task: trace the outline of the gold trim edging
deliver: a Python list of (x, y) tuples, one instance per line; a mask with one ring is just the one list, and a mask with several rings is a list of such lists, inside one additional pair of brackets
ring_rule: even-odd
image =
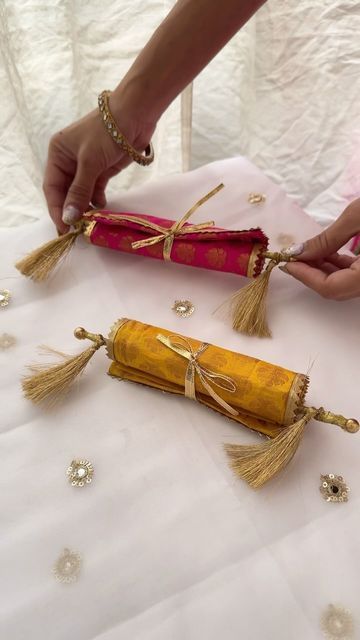
[(304, 407), (304, 403), (309, 384), (309, 377), (303, 374), (297, 374), (294, 379), (289, 394), (284, 416), (283, 425), (288, 426), (298, 419), (299, 415)]
[(114, 354), (114, 341), (116, 337), (118, 331), (125, 323), (130, 320), (127, 318), (120, 318), (111, 326), (109, 334), (106, 340), (106, 351), (107, 355), (111, 360), (115, 361)]
[(91, 243), (91, 235), (97, 223), (97, 221), (91, 220), (93, 221), (83, 220), (83, 227), (84, 225), (83, 235), (88, 243)]
[(256, 268), (258, 259), (264, 247), (260, 244), (255, 244), (249, 257), (247, 269), (247, 274), (246, 274), (248, 278), (254, 278), (256, 274)]

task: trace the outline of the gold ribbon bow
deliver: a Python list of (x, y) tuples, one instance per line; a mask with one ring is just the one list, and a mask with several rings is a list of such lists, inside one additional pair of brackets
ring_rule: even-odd
[(203, 343), (195, 353), (187, 339), (181, 336), (165, 336), (160, 334), (156, 337), (162, 344), (189, 361), (185, 376), (185, 396), (196, 401), (195, 382), (195, 374), (197, 373), (202, 384), (212, 398), (224, 409), (233, 416), (237, 416), (238, 412), (219, 396), (214, 389), (210, 386), (210, 382), (217, 387), (232, 393), (236, 392), (236, 386), (233, 380), (229, 377), (212, 371), (204, 367), (198, 362), (198, 358), (205, 350), (210, 345)]
[(160, 232), (159, 235), (132, 243), (132, 248), (136, 250), (137, 249), (154, 245), (164, 240), (163, 253), (163, 257), (165, 261), (171, 261), (171, 251), (175, 237), (182, 234), (196, 232), (203, 229), (214, 226), (214, 221), (190, 225), (183, 229), (184, 224), (197, 209), (208, 200), (221, 190), (224, 186), (223, 184), (219, 184), (218, 186), (203, 197), (187, 211), (181, 219), (173, 224), (171, 228), (166, 228), (147, 222), (146, 226)]

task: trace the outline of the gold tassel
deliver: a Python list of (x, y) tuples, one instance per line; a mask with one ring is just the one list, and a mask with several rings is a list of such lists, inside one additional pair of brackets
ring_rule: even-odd
[(250, 336), (267, 337), (271, 337), (271, 332), (268, 325), (266, 315), (266, 302), (270, 277), (272, 269), (276, 266), (277, 262), (271, 261), (267, 266), (264, 272), (256, 278), (249, 284), (234, 294), (230, 301), (232, 320), (232, 325), (235, 330)]
[(219, 311), (221, 315), (230, 316), (232, 320), (232, 325), (235, 330), (248, 336), (267, 337), (271, 337), (271, 332), (268, 325), (266, 314), (266, 303), (270, 276), (273, 268), (281, 262), (290, 261), (294, 259), (281, 252), (265, 252), (263, 257), (271, 259), (264, 271), (251, 282), (232, 296), (229, 301), (227, 301), (217, 309), (215, 313)]
[(68, 254), (75, 242), (77, 237), (83, 232), (83, 226), (80, 222), (74, 230), (62, 235), (55, 239), (48, 242), (27, 255), (16, 263), (15, 266), (21, 273), (37, 282), (45, 281), (63, 258)]
[(63, 362), (51, 366), (33, 365), (29, 367), (33, 374), (23, 379), (22, 386), (25, 397), (36, 404), (44, 403), (48, 405), (54, 405), (62, 396), (68, 392), (73, 382), (82, 372), (96, 351), (102, 346), (106, 344), (104, 337), (100, 334), (93, 334), (80, 327), (74, 330), (75, 337), (79, 339), (89, 338), (94, 344), (81, 353), (75, 356), (68, 356), (61, 354), (64, 358)]
[(305, 409), (305, 413), (298, 421), (283, 429), (276, 437), (261, 444), (249, 445), (237, 445), (231, 444), (225, 445), (225, 450), (231, 462), (230, 463), (236, 475), (245, 480), (253, 488), (261, 487), (278, 473), (290, 462), (297, 450), (303, 436), (306, 424), (313, 418), (319, 421), (337, 425), (349, 433), (356, 433), (359, 429), (359, 423), (353, 419), (347, 419), (342, 416), (321, 409), (310, 407)]

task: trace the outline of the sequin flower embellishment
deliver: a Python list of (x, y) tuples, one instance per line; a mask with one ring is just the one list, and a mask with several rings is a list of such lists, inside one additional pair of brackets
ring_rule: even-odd
[(1, 291), (0, 289), (0, 307), (6, 307), (9, 303), (11, 296), (10, 291), (6, 289), (2, 289)]
[(67, 470), (67, 474), (69, 478), (69, 482), (74, 486), (79, 486), (81, 487), (87, 484), (91, 483), (94, 471), (92, 464), (87, 460), (78, 460), (74, 459), (71, 463)]
[(326, 475), (321, 475), (321, 484), (319, 488), (324, 500), (328, 501), (337, 502), (347, 502), (350, 489), (344, 481), (343, 477), (333, 474)]
[(81, 558), (79, 554), (70, 550), (65, 548), (62, 554), (58, 559), (54, 566), (53, 570), (55, 577), (58, 581), (66, 583), (70, 583), (74, 582), (78, 579), (81, 567)]

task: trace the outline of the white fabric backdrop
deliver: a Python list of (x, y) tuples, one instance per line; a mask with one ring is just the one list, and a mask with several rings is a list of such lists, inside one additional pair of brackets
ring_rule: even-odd
[[(288, 470), (257, 493), (235, 478), (227, 466), (222, 442), (258, 442), (258, 437), (235, 423), (191, 401), (106, 377), (108, 361), (103, 350), (95, 355), (82, 378), (62, 406), (49, 413), (22, 399), (19, 381), (27, 363), (36, 360), (36, 345), (46, 344), (70, 353), (82, 350), (71, 334), (77, 324), (106, 333), (114, 320), (124, 314), (303, 372), (313, 363), (308, 402), (359, 418), (358, 369), (360, 300), (338, 303), (323, 299), (279, 271), (272, 275), (269, 318), (275, 338), (269, 340), (241, 337), (210, 313), (239, 286), (239, 277), (119, 253), (91, 246), (80, 240), (59, 273), (43, 286), (28, 282), (13, 269), (13, 260), (54, 235), (51, 223), (47, 219), (18, 229), (4, 229), (0, 241), (2, 261), (1, 287), (7, 286), (14, 296), (9, 307), (0, 310), (0, 330), (16, 335), (18, 345), (0, 353), (0, 483), (1, 487), (0, 586), (0, 640), (291, 640), (321, 640), (320, 618), (331, 602), (351, 610), (359, 638), (360, 435), (347, 435), (337, 427), (311, 422), (299, 450)], [(232, 159), (137, 188), (116, 204), (132, 210), (179, 218), (189, 205), (222, 180), (226, 188), (194, 214), (194, 222), (213, 218), (217, 224), (232, 228), (261, 225), (270, 236), (272, 248), (278, 247), (278, 233), (292, 234), (296, 242), (318, 230), (318, 225), (245, 159)], [(76, 585), (57, 584), (51, 573), (52, 566), (66, 545), (83, 556), (83, 570)], [(349, 503), (327, 504), (318, 491), (320, 473), (341, 473), (352, 488)], [(66, 478), (66, 467), (74, 457), (88, 457), (96, 468), (92, 486), (72, 489)], [(170, 308), (175, 298), (190, 298), (197, 308), (189, 319), (178, 318)], [(253, 206), (246, 202), (249, 190), (267, 194), (266, 204)]]
[[(337, 216), (349, 198), (360, 195), (360, 158), (356, 156), (360, 148), (360, 49), (358, 45), (360, 26), (360, 1), (335, 0), (325, 3), (321, 0), (270, 0), (194, 82), (192, 167), (199, 166), (211, 160), (241, 154), (249, 157), (313, 215), (324, 223)], [(12, 225), (43, 216), (46, 212), (41, 191), (42, 174), (49, 135), (92, 108), (100, 89), (114, 86), (130, 65), (137, 53), (172, 6), (172, 0), (102, 0), (0, 0), (0, 225)], [(181, 156), (180, 123), (180, 103), (178, 99), (161, 120), (155, 137), (156, 163), (145, 170), (134, 165), (112, 182), (110, 193), (189, 166), (189, 103), (182, 111), (184, 117), (183, 164)]]

